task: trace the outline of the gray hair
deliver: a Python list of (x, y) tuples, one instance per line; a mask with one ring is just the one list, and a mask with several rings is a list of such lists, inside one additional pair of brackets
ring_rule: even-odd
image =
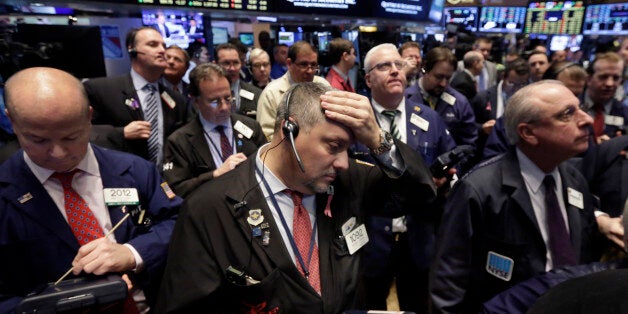
[(323, 122), (325, 118), (320, 102), (320, 96), (334, 89), (324, 84), (313, 82), (307, 82), (305, 83), (297, 83), (290, 87), (283, 96), (281, 101), (277, 109), (277, 113), (275, 125), (275, 132), (279, 132), (281, 128), (281, 123), (286, 117), (290, 117), (294, 122), (298, 124), (301, 132), (308, 132), (316, 125)]
[(539, 101), (540, 101), (538, 95), (542, 94), (549, 86), (546, 85), (558, 85), (565, 86), (562, 82), (555, 80), (543, 80), (531, 84), (524, 87), (519, 90), (512, 96), (508, 99), (504, 115), (504, 119), (506, 135), (510, 144), (515, 145), (521, 141), (517, 128), (520, 123), (530, 123), (538, 121), (542, 119), (543, 111), (538, 105)]
[(367, 53), (364, 59), (364, 69), (367, 73), (374, 65), (373, 63), (377, 61), (378, 60), (370, 60), (373, 58), (373, 54), (377, 51), (384, 49), (387, 49), (397, 51), (397, 47), (394, 45), (389, 43), (385, 43), (376, 46), (370, 49)]

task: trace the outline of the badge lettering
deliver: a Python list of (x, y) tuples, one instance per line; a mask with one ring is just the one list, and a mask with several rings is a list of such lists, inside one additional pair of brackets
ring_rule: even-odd
[(421, 129), (425, 132), (427, 132), (429, 128), (429, 121), (426, 120), (419, 116), (414, 113), (411, 114), (410, 122), (415, 125)]
[(584, 205), (583, 194), (580, 192), (572, 188), (568, 187), (567, 189), (568, 195), (568, 203), (580, 209), (584, 209)]
[(366, 244), (369, 240), (367, 232), (364, 224), (361, 224), (352, 231), (345, 235), (345, 239), (349, 252), (351, 255), (357, 251)]
[(104, 188), (104, 199), (106, 206), (127, 205), (139, 205), (139, 200), (138, 193), (136, 188)]

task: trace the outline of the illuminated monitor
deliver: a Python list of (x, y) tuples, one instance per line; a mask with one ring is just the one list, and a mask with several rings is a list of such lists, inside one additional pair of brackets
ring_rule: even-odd
[(317, 33), (318, 41), (318, 50), (321, 51), (328, 51), (330, 38), (331, 38), (331, 34), (328, 32), (319, 32)]
[(582, 44), (583, 35), (553, 35), (550, 41), (550, 51), (564, 50), (568, 48), (572, 51), (580, 50), (581, 42)]
[(472, 32), (477, 32), (478, 12), (478, 7), (447, 7), (444, 11), (444, 19), (445, 25), (450, 24), (454, 24), (462, 27), (466, 30)]
[(586, 9), (583, 28), (583, 34), (588, 35), (628, 35), (628, 2), (625, 3), (588, 5)]
[(584, 1), (545, 1), (541, 2), (530, 2), (527, 12), (524, 33), (547, 34), (580, 34), (583, 23), (585, 10)]
[(526, 7), (507, 7), (485, 6), (481, 8), (481, 12), (479, 20), (479, 31), (482, 32), (509, 33), (522, 33), (525, 22), (526, 14)]
[[(176, 45), (184, 49), (188, 47), (189, 43), (196, 41), (205, 43), (205, 38), (203, 32), (203, 22), (202, 15), (176, 10), (142, 10), (142, 22), (144, 26), (149, 26), (155, 28), (161, 32), (167, 46)], [(158, 26), (163, 22), (163, 27)]]
[(212, 39), (213, 37), (212, 43), (213, 45), (217, 45), (225, 43), (227, 43), (229, 39), (228, 30), (226, 27), (212, 27)]
[(294, 32), (285, 32), (281, 31), (279, 32), (278, 33), (278, 43), (281, 44), (285, 44), (289, 46), (293, 45), (295, 41), (294, 34)]
[(247, 46), (253, 46), (254, 44), (254, 34), (250, 32), (242, 32), (240, 33), (239, 34), (239, 38), (242, 43)]

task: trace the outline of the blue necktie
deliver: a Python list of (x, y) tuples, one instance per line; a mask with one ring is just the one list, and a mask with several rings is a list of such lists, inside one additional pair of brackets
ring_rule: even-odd
[(151, 84), (147, 84), (144, 88), (148, 93), (146, 100), (145, 113), (144, 111), (145, 120), (151, 123), (151, 132), (148, 139), (148, 149), (150, 161), (154, 162), (155, 164), (159, 164), (161, 159), (161, 147), (159, 139), (159, 121), (158, 116), (159, 114), (158, 107), (156, 107), (160, 105), (159, 99), (157, 95), (155, 87)]

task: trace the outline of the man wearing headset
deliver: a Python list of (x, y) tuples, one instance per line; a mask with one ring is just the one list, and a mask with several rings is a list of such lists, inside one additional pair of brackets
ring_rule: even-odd
[(121, 149), (130, 152), (160, 165), (163, 157), (163, 145), (167, 137), (187, 120), (187, 110), (184, 98), (179, 94), (164, 86), (159, 81), (167, 65), (164, 40), (158, 31), (150, 27), (135, 28), (127, 33), (126, 44), (131, 61), (131, 73), (120, 76), (93, 79), (84, 83), (91, 105), (94, 111), (92, 121), (94, 125), (109, 136), (123, 137), (127, 147)]
[[(228, 173), (200, 186), (189, 198), (175, 229), (157, 313), (226, 312), (339, 313), (345, 310), (363, 307), (357, 294), (357, 288), (362, 277), (360, 261), (363, 245), (368, 241), (364, 224), (366, 214), (396, 215), (404, 208), (421, 208), (435, 196), (435, 188), (429, 171), (410, 148), (379, 128), (367, 98), (357, 94), (333, 90), (326, 83), (299, 83), (289, 89), (281, 100), (275, 120), (275, 135), (270, 143), (260, 148), (256, 154)], [(368, 147), (378, 166), (348, 158), (347, 149), (355, 140)]]

